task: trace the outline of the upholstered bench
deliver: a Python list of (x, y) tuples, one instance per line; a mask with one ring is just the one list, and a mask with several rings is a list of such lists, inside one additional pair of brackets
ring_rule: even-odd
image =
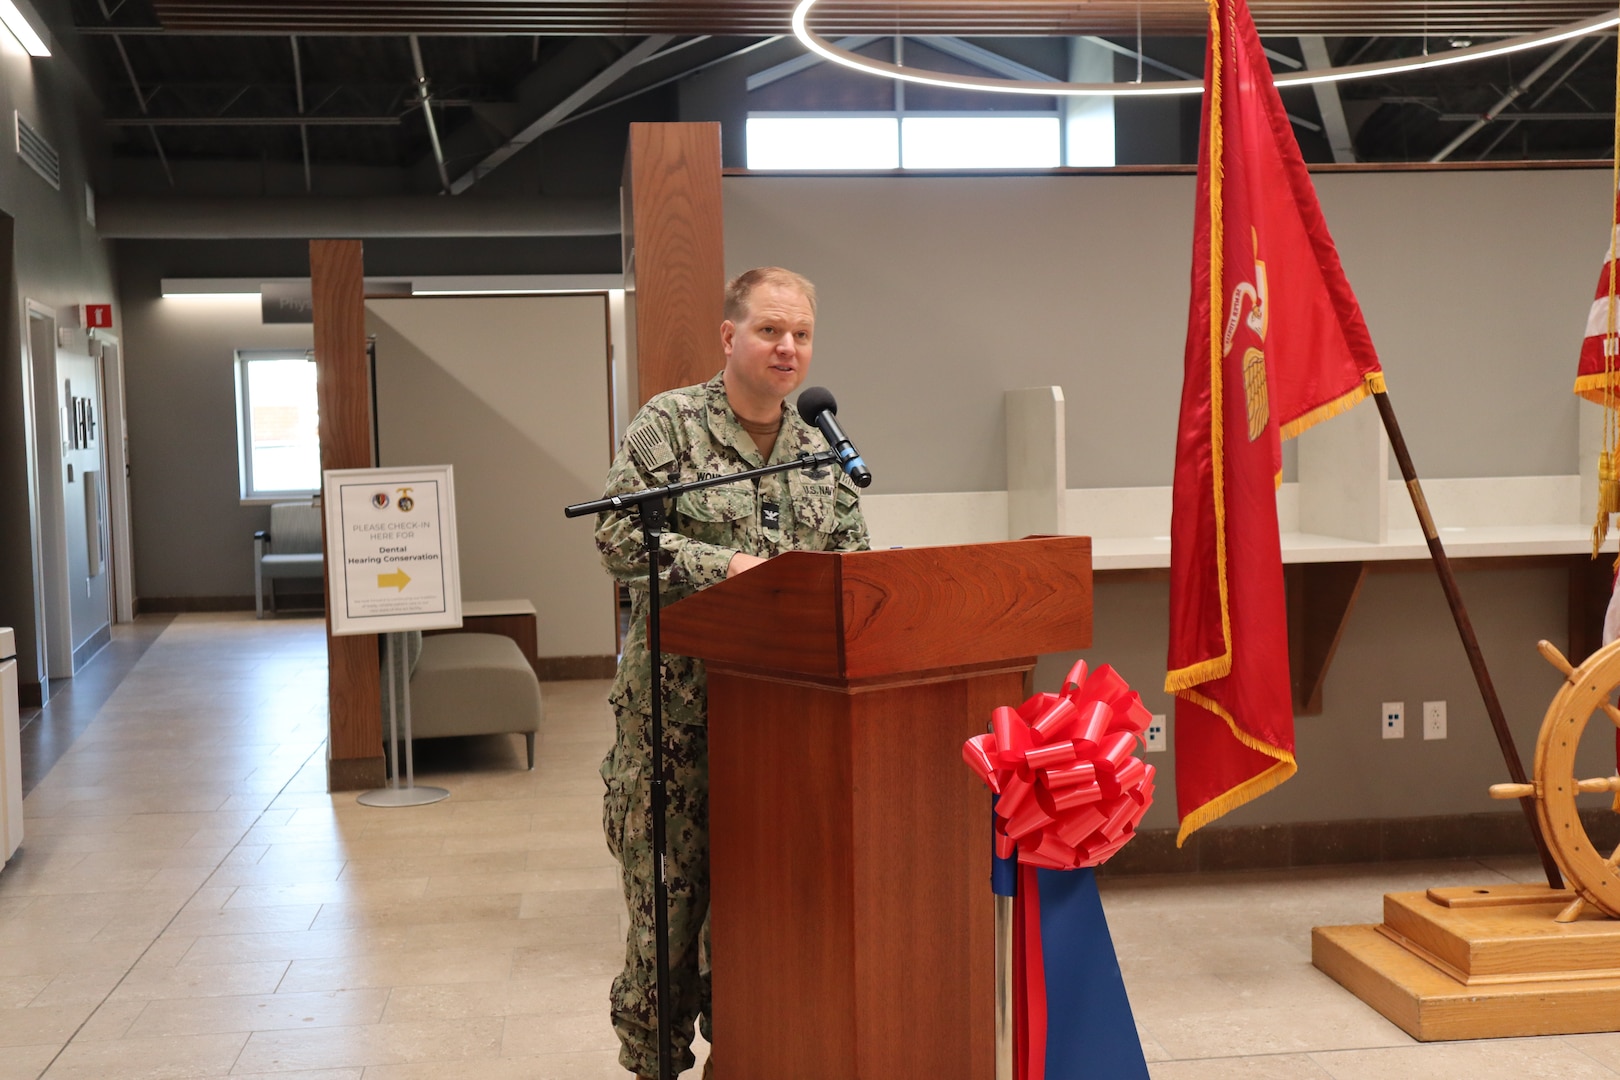
[(516, 642), (503, 635), (476, 633), (451, 633), (423, 637), (410, 680), (412, 735), (417, 739), (469, 735), (522, 733), (526, 738), (529, 769), (534, 768), (536, 736), (544, 713), (538, 679)]

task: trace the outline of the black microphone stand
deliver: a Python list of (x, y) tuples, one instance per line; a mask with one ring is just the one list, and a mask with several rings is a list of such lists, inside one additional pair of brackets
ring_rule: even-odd
[(602, 498), (565, 507), (563, 512), (569, 518), (615, 510), (637, 509), (643, 535), (643, 548), (648, 560), (649, 616), (648, 639), (651, 667), (651, 799), (657, 1016), (659, 1047), (659, 1080), (677, 1080), (672, 1064), (671, 1026), (669, 1012), (669, 952), (667, 914), (667, 881), (665, 872), (666, 834), (666, 801), (662, 741), (662, 691), (658, 563), (661, 551), (661, 539), (667, 520), (666, 501), (687, 491), (739, 482), (799, 468), (840, 467), (836, 452), (826, 451), (734, 474), (711, 477)]

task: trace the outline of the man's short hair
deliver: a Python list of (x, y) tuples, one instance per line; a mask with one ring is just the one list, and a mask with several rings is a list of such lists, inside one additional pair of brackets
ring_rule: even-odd
[(735, 323), (740, 321), (746, 316), (753, 291), (763, 285), (768, 285), (799, 290), (808, 302), (813, 317), (816, 311), (816, 290), (814, 284), (801, 275), (781, 267), (767, 266), (748, 270), (728, 282), (725, 292), (724, 318)]

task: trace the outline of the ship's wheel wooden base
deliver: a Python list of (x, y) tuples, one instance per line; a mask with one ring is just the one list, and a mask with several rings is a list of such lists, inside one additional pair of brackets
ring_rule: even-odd
[(1417, 1040), (1432, 1041), (1620, 1031), (1620, 922), (1589, 912), (1572, 922), (1558, 923), (1553, 917), (1575, 897), (1571, 890), (1553, 891), (1545, 885), (1501, 885), (1475, 888), (1437, 888), (1423, 892), (1386, 894), (1382, 925), (1317, 927), (1312, 934), (1312, 963)]

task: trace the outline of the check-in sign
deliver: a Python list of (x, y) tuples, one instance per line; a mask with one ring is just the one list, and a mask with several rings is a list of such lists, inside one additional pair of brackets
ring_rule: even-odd
[(454, 507), (453, 472), (450, 466), (400, 469), (329, 470), (323, 475), (328, 575), (333, 594), (329, 599), (332, 633), (338, 635), (459, 627), (462, 623)]

